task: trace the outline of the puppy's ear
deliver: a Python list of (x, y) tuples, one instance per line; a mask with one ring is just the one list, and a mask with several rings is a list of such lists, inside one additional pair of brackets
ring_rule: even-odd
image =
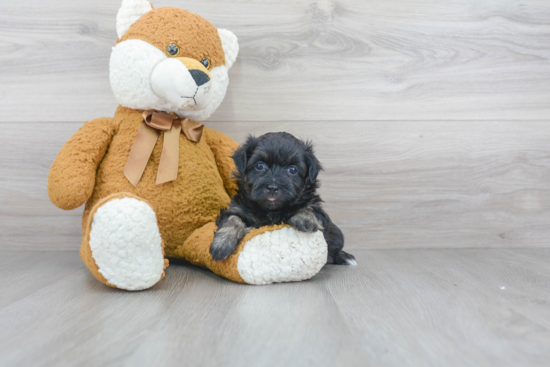
[(318, 175), (323, 169), (319, 161), (314, 154), (313, 148), (311, 142), (305, 142), (305, 151), (304, 158), (308, 168), (308, 174), (307, 178), (310, 184), (316, 182)]
[(245, 143), (234, 152), (233, 157), (237, 170), (240, 176), (244, 176), (246, 171), (248, 160), (257, 144), (257, 140), (253, 135), (249, 135)]

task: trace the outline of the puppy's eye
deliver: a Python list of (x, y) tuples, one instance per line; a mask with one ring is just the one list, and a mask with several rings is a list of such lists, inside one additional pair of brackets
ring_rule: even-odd
[(201, 62), (205, 67), (206, 69), (210, 69), (210, 62), (207, 58), (203, 58), (201, 61)]
[(179, 55), (180, 51), (179, 47), (173, 43), (170, 43), (167, 49), (167, 53), (171, 56), (175, 57)]
[(266, 169), (267, 168), (266, 164), (262, 163), (264, 162), (261, 162), (257, 163), (255, 167), (257, 171), (262, 171)]
[(294, 175), (298, 173), (298, 171), (296, 167), (294, 166), (292, 166), (288, 168), (288, 172), (290, 175)]

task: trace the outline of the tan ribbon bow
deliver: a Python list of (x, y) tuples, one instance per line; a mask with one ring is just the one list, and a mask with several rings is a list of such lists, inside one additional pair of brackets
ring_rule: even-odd
[(164, 112), (160, 112), (152, 110), (147, 110), (142, 113), (144, 119), (137, 133), (136, 138), (132, 147), (123, 173), (132, 185), (136, 186), (141, 178), (160, 134), (160, 130), (164, 132), (164, 142), (157, 174), (156, 185), (176, 180), (177, 176), (179, 161), (179, 134), (183, 131), (184, 135), (190, 140), (194, 142), (199, 142), (201, 138), (204, 126), (201, 124), (187, 118), (182, 119), (177, 116)]

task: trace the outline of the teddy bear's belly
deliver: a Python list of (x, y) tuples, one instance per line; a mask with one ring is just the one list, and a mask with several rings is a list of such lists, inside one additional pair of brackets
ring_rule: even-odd
[(180, 152), (178, 178), (174, 181), (159, 185), (155, 185), (158, 166), (162, 149), (162, 133), (159, 138), (140, 181), (136, 187), (129, 183), (123, 172), (133, 139), (125, 136), (115, 136), (106, 155), (98, 168), (94, 192), (87, 204), (84, 216), (84, 224), (89, 211), (97, 201), (113, 193), (122, 192), (130, 192), (144, 199), (152, 206), (156, 213), (161, 235), (165, 245), (166, 256), (171, 256), (175, 247), (182, 244), (193, 231), (207, 223), (215, 220), (221, 208), (226, 207), (230, 199), (223, 185), (213, 154), (207, 144), (202, 140), (198, 143), (191, 142), (182, 134), (180, 138)]

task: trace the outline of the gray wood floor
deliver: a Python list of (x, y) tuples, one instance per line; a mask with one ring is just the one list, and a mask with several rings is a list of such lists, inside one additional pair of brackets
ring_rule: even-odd
[(394, 366), (547, 366), (550, 359), (550, 249), (417, 249), (413, 250), (354, 250), (360, 266), (353, 267), (326, 266), (313, 280), (300, 283), (254, 286), (236, 284), (185, 263), (171, 265), (164, 280), (151, 290), (134, 293), (114, 290), (100, 284), (83, 268), (76, 251), (37, 252), (0, 251), (0, 366), (108, 366), (113, 365), (146, 366)]

